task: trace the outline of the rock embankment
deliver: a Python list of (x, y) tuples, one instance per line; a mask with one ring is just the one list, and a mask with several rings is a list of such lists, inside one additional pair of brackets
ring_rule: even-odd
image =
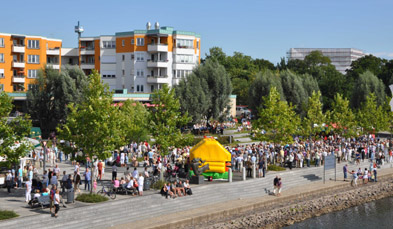
[(392, 178), (385, 181), (363, 185), (357, 188), (345, 188), (341, 190), (334, 190), (333, 193), (308, 199), (300, 199), (297, 203), (291, 204), (287, 206), (274, 208), (269, 208), (272, 210), (258, 209), (237, 215), (236, 218), (228, 219), (222, 219), (218, 222), (205, 222), (203, 226), (209, 225), (207, 228), (215, 229), (220, 228), (278, 228), (302, 221), (309, 218), (359, 205), (368, 202), (388, 197), (393, 196), (393, 187)]

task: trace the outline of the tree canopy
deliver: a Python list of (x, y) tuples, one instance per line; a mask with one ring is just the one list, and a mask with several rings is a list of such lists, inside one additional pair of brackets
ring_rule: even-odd
[(28, 115), (22, 116), (17, 117), (9, 121), (9, 116), (11, 112), (13, 107), (12, 102), (12, 98), (5, 93), (6, 92), (1, 92), (0, 95), (0, 156), (6, 157), (9, 166), (18, 162), (19, 158), (25, 156), (33, 147), (25, 138), (29, 136), (31, 129), (31, 123), (30, 119)]
[(181, 115), (180, 108), (180, 104), (179, 99), (175, 97), (175, 93), (174, 89), (170, 89), (167, 85), (164, 85), (162, 89), (156, 91), (153, 95), (153, 102), (154, 106), (150, 112), (149, 123), (150, 131), (152, 136), (155, 140), (155, 143), (159, 145), (161, 154), (164, 155), (168, 154), (169, 152), (168, 148), (172, 146), (179, 147), (190, 143), (191, 140), (190, 135), (181, 135), (181, 128), (185, 126), (191, 119), (187, 113)]
[(67, 68), (60, 72), (57, 70), (47, 66), (40, 71), (35, 82), (35, 87), (27, 92), (27, 106), (28, 112), (33, 120), (33, 121), (37, 123), (41, 129), (43, 138), (48, 138), (50, 133), (55, 130), (59, 123), (64, 123), (67, 117), (69, 111), (67, 105), (71, 103), (79, 103), (83, 98), (82, 91), (87, 83), (87, 78), (79, 68)]

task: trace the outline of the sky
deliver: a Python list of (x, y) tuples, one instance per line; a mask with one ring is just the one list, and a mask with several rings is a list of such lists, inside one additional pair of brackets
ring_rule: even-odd
[(192, 31), (201, 34), (202, 59), (211, 47), (221, 47), (226, 54), (231, 55), (236, 51), (253, 57), (266, 59), (276, 64), (286, 53), (291, 48), (356, 48), (377, 56), (389, 59), (393, 59), (393, 0), (245, 0), (201, 0), (197, 1), (177, 0), (160, 1), (156, 0), (143, 1), (123, 0), (74, 0), (54, 1), (42, 0), (33, 2), (29, 0), (19, 0), (17, 3), (13, 1), (4, 1), (1, 5), (2, 9), (0, 24), (0, 33), (12, 33), (43, 36), (62, 39), (64, 47), (77, 47), (77, 36), (74, 32), (74, 27), (79, 20), (86, 31), (81, 36), (113, 35), (117, 32), (131, 31), (137, 29), (144, 29), (148, 20), (153, 25), (157, 21), (163, 26), (172, 26), (176, 30)]

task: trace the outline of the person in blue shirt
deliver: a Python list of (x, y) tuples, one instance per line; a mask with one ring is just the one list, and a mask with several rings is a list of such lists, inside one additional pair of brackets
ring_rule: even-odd
[(154, 167), (153, 166), (153, 156), (154, 154), (151, 149), (148, 153), (149, 161), (150, 166)]
[(87, 167), (85, 174), (85, 191), (87, 186), (88, 190), (90, 190), (91, 178), (91, 173)]

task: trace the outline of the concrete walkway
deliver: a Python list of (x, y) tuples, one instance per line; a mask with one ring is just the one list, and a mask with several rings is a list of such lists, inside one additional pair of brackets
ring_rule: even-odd
[[(157, 194), (142, 197), (132, 198), (133, 197), (71, 209), (61, 209), (58, 218), (53, 218), (46, 214), (42, 214), (9, 220), (0, 223), (0, 228), (20, 228), (21, 225), (28, 225), (28, 228), (91, 228), (93, 227), (104, 228), (115, 226), (126, 228), (146, 228), (158, 226), (163, 222), (174, 222), (191, 216), (187, 212), (197, 212), (201, 215), (217, 208), (225, 209), (229, 206), (236, 207), (239, 200), (265, 198), (272, 198), (269, 194), (272, 190), (273, 179), (277, 174), (282, 178), (284, 191), (289, 191), (294, 188), (301, 190), (314, 184), (318, 187), (323, 187), (327, 185), (320, 184), (323, 174), (323, 167), (310, 167), (312, 168), (295, 169), (291, 171), (277, 172), (269, 172), (266, 178), (252, 179), (246, 181), (230, 183), (223, 182), (198, 186), (193, 188), (194, 195), (190, 196), (173, 199), (166, 199)], [(342, 181), (342, 167), (345, 163), (340, 163), (337, 168), (337, 178)], [(350, 165), (350, 170), (360, 167), (363, 169), (370, 166), (368, 162), (364, 162), (360, 166)], [(330, 170), (326, 173), (327, 179), (334, 178), (334, 170)], [(385, 164), (384, 169), (390, 168), (392, 164)], [(334, 182), (338, 184), (343, 182)], [(380, 170), (380, 174), (384, 171)]]

